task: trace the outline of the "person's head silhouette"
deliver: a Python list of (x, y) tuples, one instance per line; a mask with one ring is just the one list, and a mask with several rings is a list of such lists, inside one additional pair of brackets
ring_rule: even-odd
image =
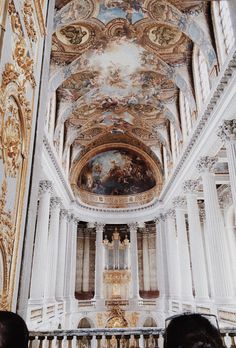
[(164, 348), (222, 348), (223, 346), (219, 330), (213, 325), (211, 323), (207, 318), (200, 314), (184, 314), (182, 315), (173, 317), (170, 322), (165, 331), (164, 338)]
[(28, 346), (29, 333), (26, 324), (22, 318), (18, 315), (12, 312), (2, 311), (0, 311), (0, 348), (27, 348)]

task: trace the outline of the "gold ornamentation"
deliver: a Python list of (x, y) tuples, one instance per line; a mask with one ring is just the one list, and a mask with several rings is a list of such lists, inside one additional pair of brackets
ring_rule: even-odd
[(7, 108), (7, 112), (9, 115), (4, 125), (3, 130), (2, 140), (4, 159), (6, 174), (11, 177), (16, 177), (20, 165), (21, 143), (21, 137), (19, 119), (19, 111), (17, 106), (15, 103), (11, 103)]
[(9, 4), (8, 11), (11, 17), (11, 24), (13, 32), (16, 34), (16, 40), (15, 47), (13, 50), (13, 58), (14, 60), (22, 71), (21, 71), (24, 75), (26, 79), (30, 82), (33, 88), (37, 85), (36, 84), (33, 72), (33, 65), (34, 61), (29, 56), (29, 54), (27, 50), (23, 32), (20, 20), (20, 18), (17, 12), (14, 4), (12, 0)]
[(19, 76), (19, 73), (15, 71), (15, 69), (13, 65), (9, 63), (8, 62), (5, 66), (5, 69), (2, 75), (2, 87), (6, 87), (10, 82), (12, 82), (16, 81)]
[(37, 18), (40, 31), (42, 36), (45, 36), (46, 32), (44, 19), (43, 14), (42, 8), (42, 4), (40, 0), (34, 0), (35, 7), (36, 13)]
[(128, 325), (128, 323), (126, 319), (125, 318), (125, 311), (120, 308), (119, 306), (114, 306), (116, 307), (113, 307), (108, 315), (108, 318), (106, 327), (111, 328), (118, 328), (127, 327)]
[(14, 242), (15, 235), (13, 227), (12, 218), (12, 212), (7, 211), (6, 207), (7, 193), (7, 182), (4, 178), (1, 188), (0, 201), (0, 250), (3, 263), (3, 273), (4, 271), (3, 277), (2, 292), (0, 295), (0, 310), (9, 310), (9, 294), (8, 287), (10, 275), (11, 260), (12, 258)]
[(37, 41), (37, 37), (36, 33), (35, 26), (33, 18), (33, 9), (32, 5), (31, 0), (25, 0), (23, 5), (24, 21), (26, 29), (28, 36), (32, 41), (32, 42), (36, 42)]
[(28, 56), (26, 48), (26, 45), (23, 37), (22, 37), (16, 42), (15, 49), (13, 55), (13, 57), (17, 63), (20, 68), (22, 69), (26, 79), (27, 80), (31, 83), (32, 87), (35, 87), (36, 85), (35, 79), (33, 73), (33, 65), (34, 61)]

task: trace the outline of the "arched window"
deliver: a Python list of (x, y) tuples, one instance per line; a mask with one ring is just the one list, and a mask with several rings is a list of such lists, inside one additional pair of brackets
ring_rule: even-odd
[(184, 141), (187, 138), (192, 128), (192, 119), (190, 107), (187, 98), (182, 94), (184, 93), (180, 93), (180, 113), (182, 130)]
[(177, 158), (179, 154), (179, 140), (176, 132), (172, 124), (171, 123), (170, 130), (171, 139), (172, 151), (174, 161), (176, 161)]
[(229, 6), (228, 1), (213, 1), (212, 6), (212, 10), (215, 29), (215, 33), (218, 52), (220, 63), (223, 64), (226, 57), (229, 52), (234, 45), (235, 43), (235, 38), (231, 19)]
[(205, 103), (209, 95), (210, 91), (210, 81), (208, 68), (206, 59), (203, 53), (200, 49), (195, 46), (194, 51), (194, 72), (195, 90), (198, 107), (200, 110)]

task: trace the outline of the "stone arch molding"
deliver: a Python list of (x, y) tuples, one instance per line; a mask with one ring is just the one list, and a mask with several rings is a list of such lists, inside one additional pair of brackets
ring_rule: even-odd
[[(216, 53), (209, 39), (198, 23), (190, 17), (180, 11), (173, 5), (166, 1), (146, 0), (143, 6), (148, 17), (159, 23), (169, 25), (179, 30), (192, 40), (195, 44), (199, 46), (206, 58), (209, 68), (216, 64)], [(85, 0), (78, 2), (77, 0), (73, 0), (56, 13), (54, 20), (54, 31), (58, 31), (61, 27), (73, 24), (81, 20), (95, 17), (98, 12), (98, 5), (96, 1), (89, 0)]]

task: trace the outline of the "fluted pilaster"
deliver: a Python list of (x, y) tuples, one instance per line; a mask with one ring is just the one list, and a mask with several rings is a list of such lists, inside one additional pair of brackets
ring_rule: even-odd
[(166, 224), (167, 224), (166, 228), (167, 234), (167, 246), (168, 266), (169, 290), (171, 298), (174, 299), (179, 299), (180, 293), (180, 276), (179, 261), (177, 241), (175, 225), (175, 212), (173, 209), (169, 209), (166, 214)]
[(214, 293), (216, 301), (220, 304), (225, 304), (232, 301), (233, 293), (233, 289), (230, 271), (230, 267), (225, 235), (225, 231), (217, 195), (214, 174), (214, 169), (216, 162), (216, 158), (207, 156), (200, 158), (197, 167), (202, 177), (204, 193), (205, 207), (206, 215), (207, 237), (209, 248), (211, 263), (211, 268), (213, 273)]
[(103, 233), (105, 225), (105, 224), (98, 223), (95, 225), (96, 229), (96, 239), (95, 260), (95, 299), (98, 300), (103, 298), (103, 278), (104, 262), (104, 258), (103, 237)]
[(47, 253), (48, 231), (49, 219), (50, 203), (50, 199), (52, 192), (52, 185), (51, 181), (46, 180), (40, 181), (39, 188), (39, 201), (37, 221), (36, 229), (35, 242), (35, 246), (34, 251), (32, 272), (31, 281), (30, 298), (30, 302), (35, 303), (42, 302), (44, 295), (44, 288), (46, 277), (45, 269), (47, 268)]
[(55, 300), (56, 290), (56, 280), (57, 264), (58, 250), (59, 228), (59, 217), (60, 213), (61, 201), (59, 197), (52, 197), (50, 201), (50, 211), (51, 211), (49, 231), (48, 239), (47, 258), (46, 278), (45, 287), (45, 301), (50, 302)]
[(64, 209), (63, 208), (60, 212), (60, 225), (59, 232), (58, 253), (57, 269), (56, 290), (56, 299), (61, 300), (64, 298), (64, 284), (65, 270), (66, 250), (66, 240), (68, 225), (68, 211)]
[(130, 238), (131, 258), (131, 267), (132, 287), (132, 295), (133, 299), (138, 299), (139, 297), (139, 283), (138, 264), (138, 256), (137, 237), (137, 232), (138, 224), (136, 223), (131, 223), (133, 224), (129, 224), (130, 234)]
[(143, 229), (142, 233), (142, 237), (143, 255), (143, 277), (144, 287), (144, 291), (150, 291), (150, 271), (149, 258), (148, 239), (148, 235), (145, 230), (146, 229)]
[(180, 266), (181, 288), (181, 296), (183, 300), (190, 301), (193, 299), (192, 280), (190, 265), (190, 259), (188, 243), (186, 224), (185, 217), (185, 213), (187, 209), (186, 199), (182, 196), (174, 197), (173, 203), (175, 210), (177, 230), (178, 242), (179, 258)]
[(224, 120), (217, 134), (221, 138), (223, 142), (225, 142), (227, 154), (229, 172), (231, 189), (235, 215), (236, 217), (236, 119), (232, 119), (234, 120)]
[(197, 200), (197, 191), (200, 183), (196, 180), (188, 180), (184, 182), (183, 188), (186, 196), (187, 204), (188, 217), (189, 227), (189, 237), (191, 257), (192, 267), (192, 271), (195, 294), (196, 299), (198, 302), (207, 301), (209, 300), (209, 296), (207, 276), (206, 263), (203, 242), (201, 226), (199, 211)]

